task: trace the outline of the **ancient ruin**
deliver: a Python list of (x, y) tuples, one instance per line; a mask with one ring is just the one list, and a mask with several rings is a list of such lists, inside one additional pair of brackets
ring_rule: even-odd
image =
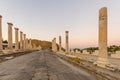
[(108, 8), (104, 7), (100, 9), (99, 12), (99, 42), (98, 40), (99, 44), (98, 42), (99, 46), (99, 51), (98, 58), (97, 62), (94, 63), (98, 65), (98, 66), (105, 67), (108, 63), (108, 59), (107, 46), (107, 9)]

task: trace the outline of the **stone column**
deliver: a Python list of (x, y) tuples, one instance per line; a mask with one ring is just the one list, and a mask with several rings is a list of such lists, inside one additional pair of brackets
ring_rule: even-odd
[(69, 31), (65, 31), (66, 35), (66, 53), (69, 53), (69, 36), (68, 35)]
[(2, 42), (2, 16), (0, 14), (0, 53), (3, 49)]
[(26, 38), (26, 49), (28, 49), (28, 44), (29, 46), (28, 39), (28, 38)]
[(52, 41), (52, 51), (54, 51), (54, 38)]
[(106, 67), (104, 66), (108, 64), (108, 59), (107, 46), (107, 9), (108, 8), (104, 7), (100, 9), (99, 12), (99, 42), (98, 40), (99, 44), (98, 42), (99, 46), (99, 50), (98, 59), (96, 63), (98, 66), (104, 67)]
[(23, 33), (24, 32), (20, 31), (20, 49), (23, 50)]
[(24, 42), (23, 40), (24, 44), (24, 49), (26, 49), (26, 45), (27, 47), (26, 42), (26, 34), (24, 34)]
[(55, 37), (52, 41), (52, 50), (53, 52), (57, 52), (57, 47), (56, 43), (56, 39)]
[(8, 49), (11, 50), (12, 50), (13, 47), (12, 42), (12, 28), (13, 24), (11, 23), (7, 23), (8, 25)]
[(15, 30), (15, 50), (18, 50), (19, 48), (19, 44), (18, 39), (19, 41), (18, 32), (19, 29), (18, 28), (14, 28)]
[(61, 53), (61, 36), (59, 36), (59, 50)]
[(32, 48), (32, 39), (29, 39), (30, 49)]

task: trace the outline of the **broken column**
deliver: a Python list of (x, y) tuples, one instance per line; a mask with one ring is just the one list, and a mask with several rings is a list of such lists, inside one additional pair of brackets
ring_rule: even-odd
[(98, 59), (96, 63), (98, 66), (104, 67), (108, 64), (108, 60), (107, 47), (107, 9), (108, 8), (104, 7), (100, 9), (99, 12), (99, 42), (98, 40), (99, 44), (98, 42), (99, 46), (99, 50)]
[(7, 23), (8, 25), (8, 49), (11, 50), (12, 50), (13, 47), (12, 42), (12, 28), (13, 24), (11, 23)]
[(57, 52), (57, 48), (56, 39), (55, 37), (52, 41), (52, 50), (53, 52)]
[(19, 29), (18, 28), (14, 28), (15, 30), (15, 50), (18, 50), (19, 48), (19, 44), (18, 39), (19, 41), (18, 32)]
[(59, 50), (61, 53), (61, 36), (59, 36)]
[(69, 36), (68, 35), (69, 31), (65, 31), (66, 35), (66, 53), (69, 53)]
[(20, 31), (20, 49), (23, 50), (23, 33), (24, 32)]
[(0, 52), (1, 54), (3, 49), (2, 42), (2, 16), (0, 14)]

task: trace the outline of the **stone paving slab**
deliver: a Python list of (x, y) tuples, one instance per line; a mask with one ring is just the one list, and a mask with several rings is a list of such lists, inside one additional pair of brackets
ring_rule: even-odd
[(69, 63), (65, 63), (64, 61), (58, 60), (60, 59), (56, 56), (52, 54), (54, 53), (47, 51), (37, 51), (39, 52), (35, 52), (18, 57), (15, 58), (11, 60), (5, 61), (7, 62), (0, 63), (0, 80), (96, 80), (95, 77), (88, 73), (83, 71), (82, 69), (80, 70), (79, 68), (79, 70), (75, 68), (76, 67), (70, 65)]

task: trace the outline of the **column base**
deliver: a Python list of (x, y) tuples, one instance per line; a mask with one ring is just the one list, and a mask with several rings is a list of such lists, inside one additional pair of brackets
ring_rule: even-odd
[(110, 64), (107, 58), (97, 58), (99, 59), (95, 62), (93, 63), (96, 65), (100, 67), (106, 68), (106, 66)]
[(3, 50), (4, 54), (9, 54), (13, 53), (13, 50), (4, 50), (4, 52)]

